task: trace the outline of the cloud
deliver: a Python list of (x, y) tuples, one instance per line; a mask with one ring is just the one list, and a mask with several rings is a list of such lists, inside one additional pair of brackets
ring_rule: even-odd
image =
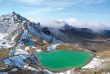
[(30, 14), (34, 15), (39, 14), (45, 14), (46, 12), (55, 11), (62, 10), (63, 8), (58, 7), (60, 8), (54, 7), (45, 7), (43, 8), (37, 8), (28, 12), (26, 12), (26, 14)]
[(40, 22), (42, 26), (50, 27), (54, 28), (54, 27), (58, 28), (64, 26), (66, 24), (64, 22), (60, 23), (59, 23), (55, 20), (50, 19), (48, 20), (49, 19), (41, 20), (33, 20), (35, 19), (31, 20), (35, 22)]
[(95, 4), (100, 3), (101, 3), (105, 1), (106, 0), (12, 0), (14, 1), (26, 3), (32, 4), (45, 5), (67, 5), (80, 4), (78, 3), (85, 4), (92, 4), (97, 3)]
[(107, 1), (105, 0), (85, 0), (84, 4), (96, 4), (101, 3)]
[(44, 1), (42, 0), (15, 0), (19, 2), (30, 3), (34, 3)]
[(71, 26), (81, 28), (88, 28), (96, 31), (99, 30), (105, 29), (105, 26), (103, 24), (96, 21), (83, 21), (72, 18), (64, 20), (65, 21)]
[(44, 15), (49, 14), (49, 12), (56, 11), (63, 10), (63, 7), (59, 7), (53, 6), (49, 7), (51, 6), (45, 6), (47, 7), (42, 7), (38, 8), (38, 7), (31, 9), (30, 11), (24, 12), (26, 16), (27, 15), (38, 16), (43, 15), (46, 14)]
[[(55, 27), (59, 28), (65, 25), (65, 23), (69, 24), (71, 26), (78, 28), (87, 28), (91, 29), (96, 32), (97, 31), (98, 33), (99, 30), (108, 29), (109, 27), (104, 25), (103, 23), (100, 23), (96, 21), (86, 21), (78, 20), (74, 18), (69, 18), (71, 19), (65, 19), (51, 20), (32, 20), (35, 22), (40, 22), (41, 24), (42, 25), (48, 27), (50, 27), (55, 28)], [(57, 21), (57, 22), (56, 23), (56, 21)], [(60, 22), (60, 23), (59, 24), (59, 22)]]
[[(70, 7), (70, 6), (74, 5), (84, 8), (84, 7), (84, 5), (97, 3), (101, 3), (105, 1), (106, 0), (12, 0), (10, 1), (20, 2), (24, 4), (25, 4), (27, 5), (23, 7), (29, 7), (29, 9), (27, 12), (24, 13), (34, 15), (40, 15), (48, 13), (46, 12), (57, 11), (62, 10), (66, 8), (66, 7)], [(30, 7), (34, 7), (34, 10), (33, 8), (31, 9)], [(86, 6), (85, 8), (88, 7), (89, 9), (89, 6)], [(39, 4), (40, 6), (38, 9)]]

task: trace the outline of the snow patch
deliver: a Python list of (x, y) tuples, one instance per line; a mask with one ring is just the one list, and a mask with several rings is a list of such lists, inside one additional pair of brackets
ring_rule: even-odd
[(37, 47), (33, 46), (31, 47), (35, 49)]
[(12, 37), (12, 41), (16, 40), (15, 39), (18, 35), (18, 33), (16, 34)]
[(20, 40), (26, 39), (29, 40), (29, 36), (27, 30), (24, 30), (24, 32), (21, 37), (19, 42), (22, 44), (23, 44), (25, 43)]
[(15, 68), (11, 69), (10, 71), (6, 72), (0, 72), (0, 74), (8, 74), (9, 72), (13, 72), (18, 70)]
[(34, 71), (38, 71), (38, 70), (32, 67), (26, 65), (22, 67), (25, 69), (28, 69)]
[(29, 50), (29, 47), (27, 47), (26, 46), (25, 51)]
[(41, 41), (44, 43), (47, 43), (47, 41), (45, 40)]
[(31, 33), (44, 39), (53, 44), (58, 43), (63, 43), (63, 41), (57, 39), (50, 35), (46, 35), (46, 34), (42, 32), (43, 28), (42, 26), (38, 26), (38, 24), (34, 24), (36, 25), (28, 26), (28, 28), (30, 32)]
[(16, 48), (18, 48), (24, 45), (24, 44), (19, 43)]
[(103, 61), (105, 61), (105, 60), (97, 58), (93, 58), (93, 60), (88, 64), (82, 67), (82, 69), (90, 68), (94, 68), (100, 66)]
[(14, 68), (11, 70), (12, 72), (17, 71), (17, 70), (18, 69)]
[(13, 55), (17, 52), (15, 50), (11, 50), (9, 54), (9, 56), (15, 56)]
[(11, 57), (5, 60), (4, 61), (5, 64), (11, 64), (9, 65), (19, 66), (19, 67), (27, 65), (28, 64), (24, 62), (24, 58), (25, 59), (27, 58), (31, 56), (26, 55), (19, 55), (21, 56), (17, 56)]
[(59, 44), (56, 44), (52, 45), (48, 47), (47, 46), (47, 51), (52, 51), (56, 49), (58, 45), (61, 45)]
[(42, 50), (40, 49), (36, 49), (35, 48), (34, 53), (38, 52), (42, 52)]
[(4, 33), (0, 33), (0, 39), (2, 39), (6, 36), (8, 35)]
[(71, 69), (64, 72), (56, 73), (51, 72), (48, 70), (46, 71), (50, 74), (74, 74), (75, 72), (74, 73), (74, 68)]
[(20, 49), (15, 49), (15, 52), (17, 52), (13, 55), (25, 55), (23, 54), (28, 55), (28, 52), (24, 50)]
[(19, 55), (28, 55), (28, 52), (24, 50), (20, 49), (14, 49), (12, 50), (11, 50), (9, 54), (10, 56)]

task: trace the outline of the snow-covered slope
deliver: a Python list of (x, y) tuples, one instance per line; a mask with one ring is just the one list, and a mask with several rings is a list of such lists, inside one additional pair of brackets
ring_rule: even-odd
[[(58, 43), (62, 43), (64, 41), (59, 40), (52, 35), (52, 33), (47, 34), (49, 33), (47, 32), (50, 32), (48, 29), (37, 24), (34, 23), (30, 25), (29, 23), (28, 28), (30, 33), (40, 37), (44, 39), (53, 44)], [(45, 30), (46, 29), (48, 30)]]
[(24, 23), (28, 21), (29, 20), (27, 20), (19, 15), (20, 14), (17, 14), (14, 12), (11, 13), (7, 15), (4, 15), (0, 16), (0, 46), (4, 47), (5, 48), (11, 47), (17, 44), (21, 36), (24, 31), (23, 24), (24, 26)]
[(0, 16), (0, 47), (7, 48), (15, 46), (20, 42), (23, 43), (23, 41), (29, 40), (33, 38), (32, 35), (33, 34), (42, 38), (46, 40), (51, 43), (61, 43), (62, 41), (57, 39), (50, 33), (48, 29), (39, 25), (39, 23), (35, 23), (31, 22), (25, 18), (14, 12), (10, 13), (12, 14), (4, 15)]
[(24, 62), (24, 58), (25, 59), (31, 56), (27, 55), (21, 55), (19, 56), (11, 57), (8, 59), (4, 60), (5, 64), (10, 64), (15, 66), (19, 66), (19, 67), (27, 65), (28, 64)]

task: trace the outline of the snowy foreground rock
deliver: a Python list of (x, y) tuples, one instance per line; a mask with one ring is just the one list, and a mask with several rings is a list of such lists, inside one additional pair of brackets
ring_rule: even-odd
[(28, 52), (24, 50), (20, 49), (14, 49), (16, 50), (11, 50), (9, 54), (10, 56), (19, 55), (28, 55)]
[(93, 58), (93, 59), (90, 63), (83, 67), (81, 68), (87, 68), (85, 69), (90, 68), (94, 68), (99, 66), (100, 64), (101, 66), (101, 62), (105, 61), (97, 58)]
[(17, 56), (11, 57), (5, 60), (4, 61), (5, 64), (8, 64), (20, 67), (23, 66), (27, 65), (28, 64), (24, 62), (24, 58), (25, 59), (31, 56), (27, 55), (19, 55), (21, 56)]
[(47, 51), (52, 51), (56, 49), (58, 45), (61, 45), (59, 44), (56, 44), (52, 45), (48, 47), (47, 46)]
[(105, 62), (110, 62), (110, 58), (100, 59), (99, 60), (98, 56), (94, 58), (93, 58), (90, 63), (89, 63), (81, 68), (83, 69), (87, 69), (100, 68), (104, 67), (102, 64)]

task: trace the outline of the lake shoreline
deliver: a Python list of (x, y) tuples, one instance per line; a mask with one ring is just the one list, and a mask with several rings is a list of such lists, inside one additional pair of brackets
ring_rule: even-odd
[[(37, 52), (33, 54), (38, 62), (40, 66), (41, 66), (45, 69), (46, 69), (51, 72), (56, 73), (64, 72), (68, 70), (73, 69), (81, 68), (86, 65), (90, 63), (90, 61), (96, 56), (93, 52), (89, 52), (85, 51), (88, 53), (89, 53), (93, 54), (89, 61), (88, 62), (88, 63), (80, 67), (74, 67), (66, 68), (58, 70), (54, 70), (47, 68), (41, 64), (38, 58), (35, 54), (37, 54)], [(48, 52), (43, 52), (46, 53)], [(67, 49), (66, 51), (68, 51)], [(82, 52), (84, 52), (83, 50)], [(76, 50), (76, 52), (77, 52), (77, 51)], [(80, 50), (80, 52), (81, 52), (81, 51)]]

